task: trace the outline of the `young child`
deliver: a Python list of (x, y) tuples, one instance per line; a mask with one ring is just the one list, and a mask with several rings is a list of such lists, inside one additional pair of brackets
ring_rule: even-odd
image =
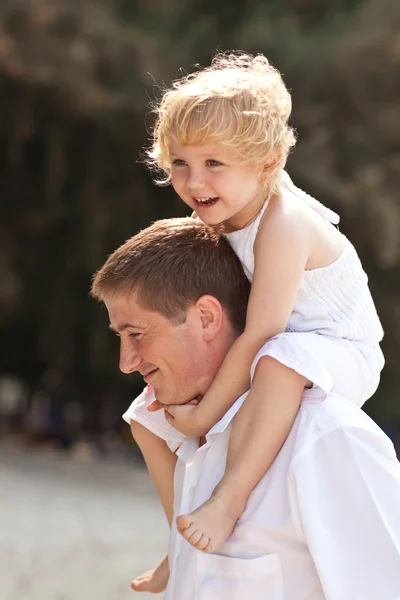
[[(207, 224), (222, 227), (252, 284), (245, 330), (232, 347), (211, 387), (199, 404), (168, 407), (168, 421), (184, 435), (203, 436), (250, 386), (251, 366), (258, 351), (268, 341), (267, 369), (272, 383), (279, 358), (286, 355), (285, 364), (296, 370), (298, 358), (310, 366), (309, 384), (323, 400), (322, 390), (333, 390), (361, 406), (376, 390), (384, 360), (379, 346), (383, 333), (367, 284), (367, 279), (354, 247), (336, 227), (339, 217), (293, 184), (283, 167), (296, 140), (288, 121), (291, 111), (291, 99), (279, 73), (262, 54), (255, 57), (243, 53), (217, 54), (210, 67), (176, 81), (164, 94), (158, 107), (152, 147), (149, 151), (150, 163), (164, 172), (163, 183), (171, 183), (182, 200)], [(277, 396), (276, 386), (258, 385), (256, 368), (249, 393), (234, 421), (224, 476), (210, 499), (191, 513), (177, 517), (177, 529), (196, 548), (209, 552), (215, 551), (229, 536), (244, 509), (250, 493), (271, 465), (288, 435), (298, 410), (301, 399), (299, 393)], [(167, 584), (168, 570), (165, 559), (159, 567), (131, 583), (134, 589), (155, 591)], [(166, 446), (156, 446), (154, 434), (148, 431), (138, 441), (146, 460), (157, 463), (151, 453), (169, 452)], [(313, 380), (311, 367), (316, 361), (324, 366), (326, 377), (324, 382)], [(152, 475), (161, 497), (166, 475), (152, 469)], [(155, 413), (147, 412), (147, 421)], [(136, 419), (135, 409), (129, 416)]]

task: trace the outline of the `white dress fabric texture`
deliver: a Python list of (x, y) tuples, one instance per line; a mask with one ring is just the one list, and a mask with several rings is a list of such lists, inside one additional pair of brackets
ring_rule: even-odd
[[(292, 333), (301, 334), (295, 345), (303, 342), (305, 363), (315, 359), (325, 366), (326, 375), (331, 381), (330, 390), (343, 395), (360, 406), (374, 393), (378, 385), (384, 360), (379, 344), (383, 336), (383, 331), (368, 285), (368, 279), (355, 249), (347, 239), (344, 248), (338, 259), (328, 266), (304, 272), (293, 310), (284, 333), (276, 336), (270, 340), (270, 355), (292, 354)], [(265, 210), (266, 204), (256, 219), (245, 228), (225, 235), (241, 262), (248, 278), (252, 281), (254, 269), (254, 245), (261, 219)], [(338, 215), (294, 185), (287, 173), (282, 171), (281, 192), (285, 198), (296, 197), (303, 201), (324, 218), (336, 225), (339, 221)]]
[[(173, 520), (169, 548), (171, 574), (164, 600), (325, 600), (400, 600), (400, 467), (391, 441), (365, 413), (345, 398), (331, 392), (319, 365), (314, 362), (309, 368), (311, 379), (320, 383), (320, 390), (312, 389), (304, 391), (300, 409), (288, 438), (271, 467), (250, 495), (247, 505), (232, 534), (217, 553), (205, 554), (192, 547), (177, 531)], [(206, 436), (206, 443), (200, 448), (198, 438), (181, 437), (174, 483), (174, 516), (192, 511), (207, 500), (224, 473), (232, 420), (245, 399), (245, 393)], [(152, 431), (165, 439), (173, 435), (162, 410), (151, 423)], [(143, 409), (154, 397), (149, 388), (141, 400)], [(253, 364), (252, 373), (259, 359), (268, 352), (267, 344), (259, 352)], [(135, 402), (124, 418), (137, 418)], [(325, 402), (319, 402), (319, 392), (325, 393)]]

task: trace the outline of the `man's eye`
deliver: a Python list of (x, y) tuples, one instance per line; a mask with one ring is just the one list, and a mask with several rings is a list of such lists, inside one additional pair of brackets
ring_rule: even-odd
[(141, 339), (142, 333), (134, 332), (136, 333), (131, 333), (130, 332), (129, 337), (135, 338), (133, 339), (139, 340)]
[(222, 164), (222, 163), (218, 161), (213, 159), (209, 159), (208, 161), (207, 159), (207, 166), (214, 167), (223, 165)]

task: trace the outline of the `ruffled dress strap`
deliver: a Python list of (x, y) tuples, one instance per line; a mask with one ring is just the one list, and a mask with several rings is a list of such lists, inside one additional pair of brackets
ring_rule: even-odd
[(340, 222), (340, 217), (335, 212), (330, 209), (326, 207), (320, 202), (295, 185), (286, 171), (282, 169), (281, 183), (284, 187), (294, 194), (299, 198), (305, 202), (313, 209), (324, 218), (331, 222), (331, 223), (336, 225)]

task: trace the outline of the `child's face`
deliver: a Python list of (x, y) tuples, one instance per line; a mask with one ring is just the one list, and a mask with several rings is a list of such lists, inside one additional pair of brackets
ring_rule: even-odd
[(265, 200), (265, 193), (261, 184), (261, 170), (250, 164), (243, 164), (243, 159), (233, 150), (219, 143), (211, 145), (199, 146), (182, 146), (173, 140), (170, 144), (171, 175), (173, 187), (183, 201), (193, 209), (202, 221), (210, 225), (214, 225), (225, 222), (229, 231), (245, 227), (257, 215)]

